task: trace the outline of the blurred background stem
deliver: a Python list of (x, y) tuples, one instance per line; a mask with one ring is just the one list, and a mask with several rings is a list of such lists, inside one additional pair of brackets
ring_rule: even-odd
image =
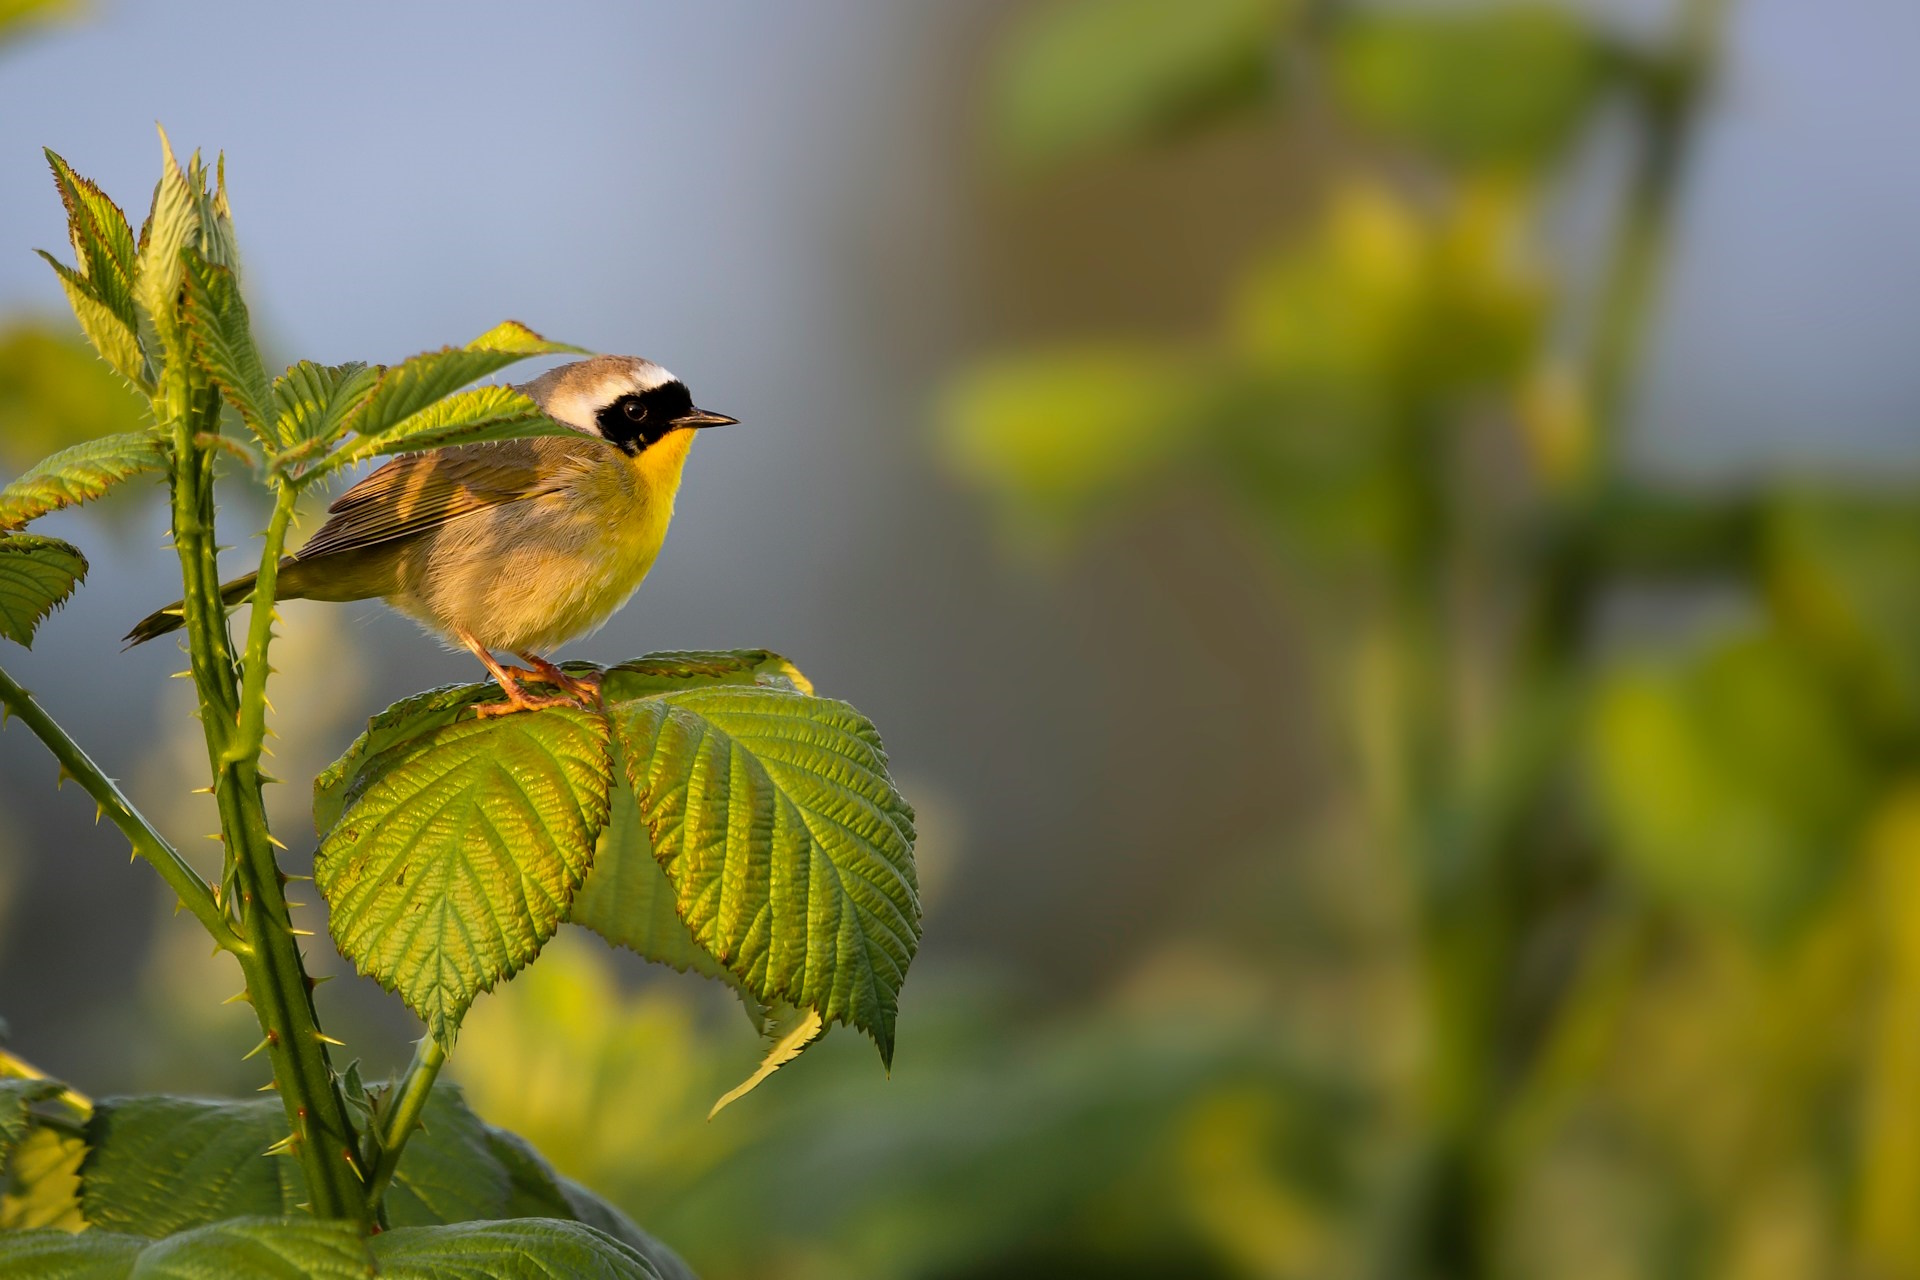
[[(1450, 723), (1443, 691), (1463, 686), (1462, 673), (1446, 673), (1448, 620), (1444, 567), (1451, 552), (1443, 519), (1420, 520), (1395, 583), (1394, 628), (1404, 663), (1418, 672), (1401, 716), (1409, 810), (1402, 829), (1419, 874), (1429, 1045), (1426, 1069), (1432, 1148), (1417, 1170), (1409, 1228), (1396, 1234), (1380, 1275), (1482, 1276), (1494, 1274), (1511, 1182), (1534, 1156), (1501, 1138), (1545, 1133), (1544, 1099), (1567, 1096), (1567, 1075), (1592, 1060), (1581, 1048), (1606, 1035), (1605, 1024), (1643, 951), (1644, 927), (1632, 906), (1586, 938), (1592, 968), (1563, 983), (1548, 1007), (1532, 1015), (1549, 1029), (1523, 1039), (1515, 1033), (1522, 944), (1539, 917), (1527, 898), (1524, 859), (1555, 840), (1551, 831), (1568, 799), (1568, 777), (1596, 607), (1610, 586), (1600, 551), (1623, 479), (1623, 435), (1654, 315), (1698, 104), (1714, 62), (1723, 5), (1717, 0), (1687, 0), (1670, 53), (1649, 60), (1631, 81), (1636, 156), (1619, 212), (1586, 368), (1587, 469), (1548, 510), (1543, 552), (1526, 562), (1518, 656), (1504, 694), (1501, 732), (1515, 743), (1495, 747), (1495, 759), (1521, 771), (1484, 796), (1442, 763), (1464, 757), (1464, 738)], [(1440, 508), (1448, 477), (1467, 472), (1427, 444), (1427, 432), (1406, 452), (1410, 509)], [(1528, 1121), (1516, 1131), (1510, 1112), (1524, 1105)]]

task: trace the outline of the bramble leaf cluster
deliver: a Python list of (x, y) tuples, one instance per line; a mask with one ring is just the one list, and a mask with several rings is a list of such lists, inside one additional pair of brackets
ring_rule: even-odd
[[(277, 1097), (240, 1103), (149, 1096), (91, 1101), (0, 1052), (0, 1271), (10, 1276), (601, 1276), (689, 1280), (685, 1264), (604, 1202), (556, 1173), (520, 1139), (485, 1124), (436, 1078), (472, 1001), (534, 960), (562, 922), (575, 921), (649, 958), (729, 984), (771, 1045), (760, 1069), (722, 1104), (751, 1088), (838, 1022), (867, 1032), (891, 1062), (900, 987), (921, 933), (911, 810), (892, 781), (877, 731), (850, 705), (821, 697), (788, 661), (765, 651), (658, 654), (605, 668), (574, 665), (600, 686), (599, 704), (483, 716), (497, 685), (448, 686), (394, 703), (314, 782), (315, 874), (341, 954), (404, 999), (427, 1025), (411, 1066), (394, 1082), (372, 1085), (332, 1064), (312, 990), (261, 794), (276, 578), (297, 497), (311, 485), (378, 456), (571, 432), (514, 387), (472, 384), (529, 357), (579, 353), (509, 320), (470, 341), (392, 364), (294, 362), (274, 376), (252, 332), (223, 169), (163, 146), (163, 174), (137, 234), (117, 204), (55, 154), (47, 155), (68, 216), (72, 263), (47, 256), (95, 353), (147, 405), (147, 425), (61, 449), (0, 489), (0, 635), (25, 646), (88, 571), (80, 549), (25, 527), (145, 474), (166, 477), (183, 593), (178, 606), (226, 849), (221, 879), (209, 885), (28, 692), (0, 670), (0, 704), (38, 736), (243, 971)], [(244, 645), (234, 642), (218, 578), (214, 487), (252, 480), (272, 498)]]

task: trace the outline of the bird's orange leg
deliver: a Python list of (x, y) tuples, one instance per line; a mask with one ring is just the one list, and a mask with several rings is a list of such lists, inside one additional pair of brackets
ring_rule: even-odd
[(540, 679), (567, 691), (583, 709), (598, 706), (600, 699), (601, 675), (596, 673), (583, 677), (572, 676), (553, 663), (529, 651), (515, 651), (515, 655), (536, 671)]
[(476, 709), (481, 718), (509, 714), (516, 711), (541, 709), (548, 707), (577, 705), (570, 695), (537, 696), (528, 694), (519, 682), (523, 675), (531, 675), (536, 673), (519, 673), (498, 663), (488, 650), (467, 633), (456, 631), (454, 636), (482, 662), (508, 697), (508, 702), (483, 704)]

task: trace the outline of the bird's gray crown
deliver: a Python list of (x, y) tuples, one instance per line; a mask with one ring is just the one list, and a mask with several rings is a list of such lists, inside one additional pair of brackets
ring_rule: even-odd
[(671, 372), (641, 357), (605, 355), (557, 366), (517, 388), (536, 402), (545, 413), (566, 425), (589, 434), (601, 435), (597, 419), (599, 412), (625, 395), (642, 395), (677, 380)]

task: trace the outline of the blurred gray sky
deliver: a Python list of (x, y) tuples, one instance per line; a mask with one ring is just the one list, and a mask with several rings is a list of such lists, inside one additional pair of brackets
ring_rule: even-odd
[[(937, 380), (969, 351), (996, 342), (995, 304), (973, 269), (992, 256), (974, 111), (985, 9), (965, 4), (838, 0), (774, 4), (165, 5), (100, 0), (89, 17), (0, 54), (0, 313), (62, 310), (54, 277), (27, 250), (62, 246), (61, 212), (38, 150), (51, 145), (139, 215), (157, 170), (156, 119), (181, 149), (224, 150), (256, 321), (284, 357), (392, 360), (516, 317), (555, 338), (660, 359), (687, 379), (702, 403), (744, 420), (699, 442), (664, 557), (632, 607), (569, 655), (611, 660), (656, 648), (767, 645), (873, 716), (930, 819), (928, 856), (953, 860), (928, 929), (932, 954), (1008, 955), (1037, 974), (1096, 977), (1157, 921), (1184, 864), (1258, 848), (1297, 697), (1274, 677), (1285, 626), (1250, 600), (1244, 547), (1172, 520), (1146, 525), (1058, 578), (1008, 568), (984, 534), (982, 514), (938, 475), (925, 449)], [(1656, 452), (1700, 469), (1756, 457), (1909, 454), (1920, 366), (1906, 351), (1920, 322), (1920, 175), (1909, 140), (1920, 92), (1905, 63), (1920, 44), (1920, 10), (1906, 0), (1749, 0), (1739, 6), (1724, 99), (1703, 138), (1644, 415)], [(47, 805), (40, 749), (18, 731), (0, 737), (0, 811), (27, 819), (12, 830), (15, 906), (1, 917), (0, 1004), (22, 1039), (57, 1035), (59, 999), (41, 991), (45, 972), (67, 974), (69, 996), (141, 951), (157, 889), (72, 797)], [(116, 637), (171, 592), (158, 514), (118, 543), (82, 516), (59, 525), (93, 552), (96, 574), (29, 655), (4, 655), (119, 775), (135, 775), (165, 712), (166, 645), (119, 655)], [(345, 607), (364, 681), (341, 680), (340, 739), (392, 697), (478, 672), (373, 605)], [(77, 914), (95, 896), (125, 928), (117, 951), (83, 942)]]

